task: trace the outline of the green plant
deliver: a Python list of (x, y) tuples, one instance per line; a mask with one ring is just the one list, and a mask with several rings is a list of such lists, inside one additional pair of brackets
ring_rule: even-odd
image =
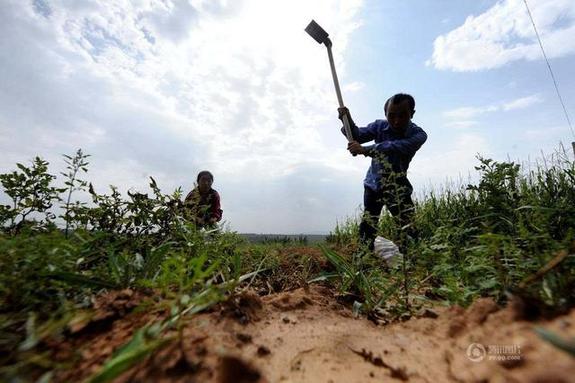
[(73, 191), (84, 191), (87, 185), (87, 182), (78, 178), (78, 173), (80, 170), (84, 172), (88, 171), (87, 167), (88, 165), (87, 159), (90, 155), (84, 154), (81, 149), (78, 149), (74, 157), (64, 154), (65, 161), (68, 172), (67, 173), (61, 172), (60, 174), (64, 176), (66, 180), (64, 183), (66, 187), (63, 191), (67, 191), (66, 203), (63, 205), (64, 213), (62, 217), (66, 223), (65, 230), (65, 236), (68, 237), (69, 230), (70, 226), (73, 221), (79, 221), (85, 224), (85, 220), (81, 216), (84, 209), (81, 208), (85, 205), (77, 200), (73, 205), (71, 199)]
[(540, 337), (554, 346), (564, 351), (574, 357), (575, 357), (575, 338), (566, 339), (549, 330), (542, 327), (536, 327), (534, 330)]
[(347, 218), (343, 223), (337, 222), (333, 232), (330, 232), (326, 239), (326, 242), (340, 246), (345, 244), (349, 244), (356, 247), (359, 243), (359, 220), (356, 216), (352, 218)]
[[(440, 192), (432, 191), (417, 200), (412, 223), (418, 235), (415, 241), (408, 238), (407, 233), (389, 213), (385, 212), (380, 219), (379, 234), (392, 240), (406, 252), (400, 274), (393, 271), (382, 285), (384, 289), (397, 282), (402, 287), (394, 289), (393, 300), (408, 308), (409, 297), (421, 291), (432, 297), (466, 305), (479, 296), (491, 296), (501, 301), (505, 299), (507, 290), (516, 290), (523, 279), (537, 272), (553, 258), (557, 252), (570, 248), (575, 238), (575, 163), (560, 153), (526, 173), (519, 164), (511, 162), (500, 162), (479, 157), (478, 181), (469, 185), (449, 185)], [(575, 260), (567, 256), (560, 264), (524, 288), (528, 295), (559, 311), (575, 304), (575, 275), (572, 270)], [(343, 248), (356, 239), (350, 239), (350, 229), (344, 232), (338, 226), (329, 241)]]
[(0, 180), (5, 192), (12, 200), (12, 205), (9, 209), (6, 205), (2, 210), (1, 215), (3, 220), (9, 220), (9, 230), (18, 230), (24, 227), (28, 222), (27, 218), (34, 213), (44, 213), (44, 220), (39, 222), (40, 227), (50, 225), (55, 216), (49, 209), (52, 207), (54, 201), (60, 201), (58, 194), (63, 190), (50, 185), (56, 177), (48, 173), (48, 165), (50, 164), (39, 157), (35, 157), (30, 167), (17, 163), (18, 170), (13, 172), (0, 175)]

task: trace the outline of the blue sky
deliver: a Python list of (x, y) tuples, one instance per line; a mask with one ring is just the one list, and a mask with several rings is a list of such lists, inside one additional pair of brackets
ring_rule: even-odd
[[(475, 67), (467, 69), (441, 68), (426, 63), (434, 53), (434, 42), (437, 38), (463, 26), (470, 15), (479, 16), (493, 9), (494, 5), (501, 4), (517, 11), (517, 17), (527, 16), (523, 1), (498, 2), (492, 1), (410, 1), (406, 2), (378, 2), (366, 3), (361, 15), (364, 24), (354, 35), (354, 42), (349, 49), (349, 73), (355, 75), (355, 80), (379, 86), (365, 89), (369, 103), (363, 100), (354, 108), (367, 120), (381, 105), (380, 100), (397, 91), (407, 91), (416, 96), (418, 106), (415, 121), (427, 128), (435, 145), (448, 149), (455, 139), (463, 134), (474, 134), (486, 140), (490, 154), (499, 158), (507, 157), (522, 159), (539, 154), (540, 150), (552, 151), (561, 139), (568, 144), (573, 138), (567, 124), (545, 63), (537, 45), (534, 59), (509, 60), (496, 68), (488, 68), (491, 58), (489, 54), (477, 54), (473, 61)], [(561, 53), (549, 45), (548, 52), (555, 56), (551, 62), (569, 112), (573, 115), (575, 91), (573, 42), (564, 41), (571, 49)], [(558, 8), (553, 11), (551, 1), (542, 9), (543, 2), (531, 1), (536, 18), (540, 12), (555, 13), (559, 18), (546, 29), (553, 30), (553, 25), (570, 25), (573, 31), (572, 14), (575, 2), (571, 1), (555, 2)], [(449, 113), (460, 108), (486, 108), (515, 101), (522, 98), (530, 105), (506, 111), (502, 110), (482, 112), (478, 110), (472, 118), (448, 118)], [(502, 34), (501, 39), (509, 39), (508, 46), (514, 45), (513, 33)], [(535, 46), (535, 40), (526, 38), (524, 42)], [(571, 17), (567, 12), (561, 13), (558, 9), (571, 10)]]
[[(81, 149), (92, 155), (88, 178), (102, 194), (111, 183), (121, 190), (147, 190), (148, 176), (153, 176), (166, 193), (181, 185), (187, 193), (200, 170), (209, 169), (215, 174), (214, 188), (220, 191), (227, 227), (242, 232), (279, 233), (327, 233), (340, 221), (357, 214), (362, 200), (362, 180), (370, 160), (350, 157), (340, 132), (326, 52), (302, 30), (313, 17), (330, 33), (344, 99), (358, 125), (383, 117), (382, 105), (389, 96), (399, 91), (414, 94), (417, 103), (414, 121), (428, 132), (430, 138), (411, 163), (410, 178), (418, 191), (442, 187), (447, 179), (466, 178), (474, 168), (477, 153), (498, 159), (510, 158), (525, 161), (553, 151), (561, 140), (568, 145), (574, 139), (561, 109), (522, 0), (457, 1), (439, 0), (381, 1), (356, 0), (288, 1), (163, 0), (103, 1), (39, 0), (29, 1), (3, 0), (0, 5), (0, 173), (14, 170), (16, 161), (26, 163), (38, 154), (50, 161), (54, 175), (65, 168), (60, 155)], [(529, 0), (531, 7), (572, 121), (575, 114), (575, 0)]]

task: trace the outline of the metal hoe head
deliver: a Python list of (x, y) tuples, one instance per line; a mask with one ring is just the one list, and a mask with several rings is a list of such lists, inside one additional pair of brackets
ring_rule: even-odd
[[(332, 75), (340, 109), (344, 105), (337, 77), (332, 51), (332, 43), (328, 36), (327, 32), (313, 20), (312, 20), (304, 30), (315, 40), (320, 44), (325, 44), (327, 51)], [(351, 131), (351, 127), (348, 115), (344, 115), (343, 118), (344, 128), (346, 136), (349, 142), (352, 142), (354, 139)]]
[(329, 46), (331, 42), (328, 37), (328, 33), (318, 24), (317, 24), (313, 19), (305, 29), (306, 32), (320, 44), (325, 44)]

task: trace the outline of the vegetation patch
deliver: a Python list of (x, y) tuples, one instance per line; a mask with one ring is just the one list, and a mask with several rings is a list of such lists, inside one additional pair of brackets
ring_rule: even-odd
[[(147, 193), (131, 191), (124, 195), (112, 185), (108, 194), (97, 194), (93, 185), (83, 179), (88, 171), (89, 157), (80, 150), (73, 156), (64, 156), (66, 170), (59, 178), (49, 172), (48, 162), (36, 157), (29, 166), (18, 163), (14, 172), (0, 175), (3, 190), (11, 202), (0, 207), (0, 373), (3, 380), (48, 381), (55, 376), (63, 377), (91, 352), (98, 354), (87, 367), (89, 382), (113, 381), (147, 358), (177, 348), (191, 317), (209, 310), (244, 326), (257, 321), (263, 309), (260, 297), (301, 288), (308, 289), (310, 283), (324, 283), (333, 304), (342, 303), (356, 316), (364, 315), (379, 324), (405, 320), (424, 311), (429, 319), (438, 317), (430, 307), (438, 304), (466, 306), (484, 296), (498, 303), (521, 301), (523, 318), (553, 317), (575, 306), (575, 164), (562, 154), (526, 171), (518, 164), (479, 158), (477, 182), (441, 192), (430, 192), (418, 200), (412, 227), (400, 227), (391, 215), (384, 214), (378, 234), (395, 242), (404, 253), (400, 261), (390, 265), (361, 248), (358, 239), (358, 222), (353, 217), (338, 225), (322, 244), (310, 246), (304, 237), (292, 239), (270, 237), (262, 243), (251, 243), (236, 233), (224, 230), (200, 230), (185, 217), (180, 188), (166, 195), (151, 177)], [(183, 369), (200, 371), (202, 367), (183, 355), (171, 365), (169, 373), (178, 375)], [(572, 345), (558, 334), (540, 331), (543, 337), (562, 349), (570, 350)], [(104, 341), (96, 351), (81, 346), (108, 332), (115, 334), (115, 342)], [(283, 311), (294, 302), (274, 297), (272, 306)], [(305, 298), (293, 304), (293, 310), (305, 310), (311, 302)]]

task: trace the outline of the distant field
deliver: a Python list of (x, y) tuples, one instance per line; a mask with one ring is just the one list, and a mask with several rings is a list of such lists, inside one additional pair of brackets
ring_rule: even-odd
[(307, 234), (292, 235), (280, 234), (262, 234), (248, 233), (243, 233), (238, 235), (252, 243), (277, 242), (305, 242), (308, 244), (313, 244), (321, 242), (324, 242), (327, 235)]

